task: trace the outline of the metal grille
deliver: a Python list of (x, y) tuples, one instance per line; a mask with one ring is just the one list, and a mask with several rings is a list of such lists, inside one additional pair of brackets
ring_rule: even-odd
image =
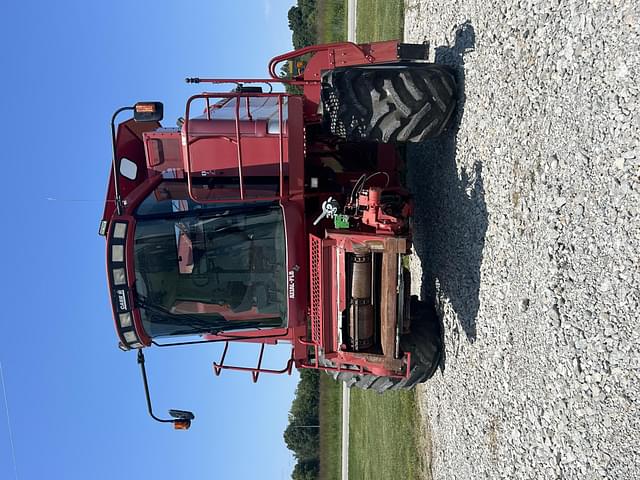
[(311, 294), (311, 341), (317, 345), (321, 345), (322, 335), (322, 288), (321, 279), (322, 257), (322, 247), (320, 238), (310, 235), (310, 254)]

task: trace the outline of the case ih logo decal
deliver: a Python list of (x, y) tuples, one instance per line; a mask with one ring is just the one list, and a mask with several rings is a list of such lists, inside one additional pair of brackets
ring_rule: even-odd
[(119, 309), (122, 311), (124, 311), (128, 310), (126, 294), (125, 290), (117, 290), (117, 297)]

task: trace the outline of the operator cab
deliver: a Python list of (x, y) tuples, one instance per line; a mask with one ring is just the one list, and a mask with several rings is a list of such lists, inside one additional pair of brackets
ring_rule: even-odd
[(188, 198), (185, 182), (178, 180), (164, 180), (142, 202), (136, 210), (134, 240), (135, 298), (145, 332), (151, 337), (211, 334), (221, 331), (286, 326), (286, 258), (283, 219), (281, 207), (273, 202), (249, 203), (197, 204)]
[[(299, 99), (290, 101), (286, 95), (248, 97), (246, 92), (230, 94), (204, 94), (192, 97), (187, 104), (186, 120), (180, 129), (163, 128), (160, 124), (163, 108), (159, 102), (145, 102), (119, 109), (112, 120), (114, 162), (101, 229), (108, 241), (108, 273), (117, 332), (124, 350), (149, 346), (156, 337), (195, 336), (223, 340), (222, 332), (243, 331), (234, 335), (261, 337), (268, 328), (273, 337), (282, 335), (292, 323), (299, 324), (305, 312), (297, 306), (292, 312), (291, 277), (287, 263), (301, 261), (287, 251), (285, 220), (300, 221), (302, 209), (285, 200), (285, 189), (289, 189), (289, 155), (302, 153), (302, 129), (292, 141), (286, 128), (292, 107), (301, 121), (302, 107)], [(205, 114), (189, 119), (189, 106), (194, 98), (205, 103)], [(113, 122), (116, 115), (123, 110), (134, 110), (134, 119), (118, 125), (117, 136)], [(218, 103), (210, 104), (210, 98), (223, 97)]]
[(122, 217), (128, 222), (114, 221), (108, 236), (109, 275), (119, 336), (125, 349), (148, 345), (153, 338), (192, 335), (215, 335), (223, 331), (286, 328), (288, 306), (285, 233), (282, 207), (275, 201), (200, 204), (190, 199), (185, 181), (181, 179), (162, 179), (141, 201)]

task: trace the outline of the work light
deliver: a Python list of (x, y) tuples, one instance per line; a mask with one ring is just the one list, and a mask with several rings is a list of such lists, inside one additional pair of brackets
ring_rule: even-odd
[(120, 239), (124, 239), (125, 237), (127, 225), (126, 223), (117, 222), (114, 226), (113, 231), (113, 238)]
[(112, 258), (111, 258), (113, 262), (123, 262), (124, 260), (124, 246), (122, 245), (112, 245)]
[(132, 343), (138, 342), (138, 338), (134, 331), (127, 331), (123, 334), (125, 341), (130, 345), (128, 346), (132, 347)]
[(132, 319), (130, 311), (125, 313), (123, 313), (119, 314), (119, 319), (120, 327), (124, 329), (125, 328), (131, 327), (132, 323)]
[(116, 268), (114, 269), (113, 270), (113, 281), (115, 285), (122, 285), (126, 284), (126, 278), (125, 269), (123, 268)]
[(140, 122), (161, 121), (163, 117), (163, 104), (160, 102), (137, 102), (134, 107), (134, 117), (135, 121)]

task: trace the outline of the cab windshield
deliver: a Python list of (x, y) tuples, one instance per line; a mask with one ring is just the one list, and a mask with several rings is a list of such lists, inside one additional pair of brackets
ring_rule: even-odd
[(286, 325), (286, 256), (282, 210), (277, 203), (231, 203), (207, 205), (197, 204), (188, 199), (184, 181), (163, 181), (137, 208), (135, 240), (136, 303), (141, 312), (144, 328), (151, 337), (214, 333), (229, 330), (282, 327)]

